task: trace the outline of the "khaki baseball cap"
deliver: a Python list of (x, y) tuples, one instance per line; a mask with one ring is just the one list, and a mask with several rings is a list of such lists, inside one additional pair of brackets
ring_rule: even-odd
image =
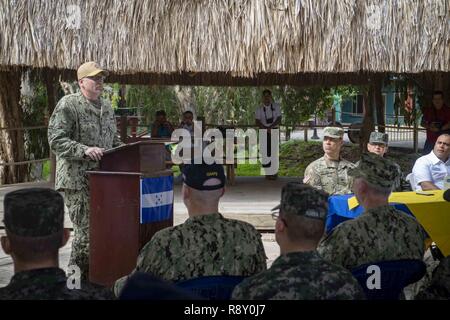
[(77, 73), (78, 80), (80, 80), (86, 77), (89, 77), (94, 76), (100, 73), (102, 73), (106, 76), (108, 76), (109, 72), (101, 68), (97, 63), (93, 61), (90, 61), (83, 64), (78, 68)]

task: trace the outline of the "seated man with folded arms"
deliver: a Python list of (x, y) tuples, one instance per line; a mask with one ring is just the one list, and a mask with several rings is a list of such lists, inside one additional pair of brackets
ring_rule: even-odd
[(358, 283), (349, 271), (342, 267), (326, 261), (320, 257), (316, 250), (317, 245), (323, 234), (328, 207), (328, 194), (301, 183), (291, 182), (283, 187), (281, 198), (281, 204), (273, 210), (279, 209), (279, 214), (273, 214), (276, 218), (275, 231), (276, 240), (280, 247), (280, 255), (273, 263), (271, 268), (256, 275), (246, 279), (235, 287), (232, 297), (234, 299), (254, 299), (258, 300), (275, 299), (303, 300), (344, 299), (364, 299), (365, 295)]
[(428, 154), (417, 159), (412, 171), (415, 186), (415, 190), (435, 190), (444, 189), (444, 182), (445, 178), (450, 176), (450, 134), (441, 134), (438, 138), (432, 151)]
[(364, 212), (357, 218), (343, 222), (336, 227), (325, 237), (321, 241), (318, 247), (319, 254), (325, 259), (333, 263), (343, 266), (349, 270), (364, 264), (388, 260), (409, 259), (422, 259), (425, 247), (424, 243), (426, 235), (424, 230), (415, 218), (389, 205), (388, 199), (398, 172), (393, 162), (374, 154), (363, 154), (359, 165), (348, 173), (354, 178), (352, 189), (359, 203), (364, 208)]
[(6, 236), (1, 236), (1, 246), (6, 254), (11, 255), (14, 265), (14, 275), (8, 285), (0, 290), (0, 300), (100, 300), (115, 299), (111, 290), (81, 280), (81, 275), (76, 279), (76, 271), (69, 280), (64, 271), (59, 268), (58, 255), (59, 249), (67, 243), (70, 233), (68, 229), (64, 229), (64, 202), (62, 196), (57, 192), (51, 189), (41, 188), (32, 188), (14, 191), (5, 195), (4, 202), (4, 221)]
[[(253, 226), (245, 222), (225, 218), (218, 212), (219, 201), (224, 193), (225, 175), (222, 165), (189, 164), (183, 166), (183, 179), (182, 194), (183, 200), (188, 210), (189, 218), (182, 224), (159, 231), (153, 237), (143, 248), (140, 253), (137, 262), (136, 271), (147, 272), (164, 279), (175, 282), (203, 276), (231, 275), (238, 276), (251, 276), (266, 269), (266, 257), (260, 234)], [(114, 292), (118, 295), (126, 280), (126, 276), (116, 281)]]

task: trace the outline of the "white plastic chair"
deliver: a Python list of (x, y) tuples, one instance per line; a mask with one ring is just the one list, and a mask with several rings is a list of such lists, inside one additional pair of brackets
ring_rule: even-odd
[(410, 183), (411, 188), (413, 191), (420, 190), (421, 190), (421, 189), (420, 185), (417, 185), (417, 187), (415, 182), (413, 173), (412, 172), (408, 174), (405, 179)]

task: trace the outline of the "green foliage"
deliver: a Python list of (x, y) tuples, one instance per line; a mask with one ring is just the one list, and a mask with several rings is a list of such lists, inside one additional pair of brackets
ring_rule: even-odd
[[(273, 92), (274, 101), (280, 103), (284, 117), (282, 122), (291, 126), (305, 121), (315, 114), (319, 117), (323, 117), (327, 110), (331, 109), (335, 100), (339, 98), (355, 95), (357, 91), (355, 87), (347, 86), (332, 88), (311, 87), (305, 88), (299, 88), (290, 86), (260, 87), (212, 87), (196, 86), (191, 88), (193, 103), (198, 117), (204, 117), (207, 123), (227, 125), (254, 125), (254, 117), (255, 111), (261, 104), (262, 91), (267, 88)], [(164, 109), (168, 115), (168, 119), (175, 124), (180, 120), (182, 111), (174, 87), (166, 86), (131, 86), (127, 87), (126, 101), (128, 108), (136, 108), (140, 111), (136, 113), (144, 116), (146, 123), (151, 123), (157, 110)]]
[[(33, 90), (32, 95), (23, 95), (21, 98), (21, 103), (23, 111), (23, 126), (26, 127), (40, 126), (45, 124), (47, 120), (46, 116), (48, 113), (47, 107), (48, 103), (45, 85), (36, 80), (29, 80)], [(49, 155), (49, 147), (47, 137), (47, 131), (45, 127), (40, 129), (24, 130), (25, 148), (26, 159), (38, 159), (47, 158)], [(43, 165), (39, 163), (37, 164), (28, 165), (29, 174), (31, 174), (33, 168), (41, 166)]]
[(307, 166), (307, 165), (318, 158), (323, 155), (322, 144), (319, 142), (308, 142), (292, 140), (285, 143), (280, 146), (280, 159), (279, 176), (295, 176), (302, 177)]
[(50, 161), (48, 160), (44, 162), (43, 165), (42, 177), (44, 180), (48, 180), (49, 179), (50, 171)]
[(193, 87), (197, 116), (204, 117), (207, 123), (222, 124), (230, 124), (253, 125), (255, 121), (254, 116), (255, 111), (261, 102), (261, 89), (253, 87)]
[[(332, 93), (335, 101), (340, 104), (342, 104), (343, 100), (350, 99), (357, 95), (360, 92), (359, 87), (353, 86), (339, 86), (332, 89)], [(363, 90), (365, 89), (364, 87)]]
[(121, 98), (119, 93), (120, 89), (120, 85), (118, 83), (114, 83), (112, 86), (111, 102), (111, 105), (114, 110), (115, 110), (119, 107), (119, 103)]
[(163, 86), (142, 86), (128, 85), (126, 92), (126, 98), (127, 108), (136, 108), (140, 110), (140, 114), (144, 117), (144, 123), (151, 124), (154, 120), (156, 111), (161, 110), (165, 110), (167, 114), (167, 119), (175, 125), (177, 125), (180, 119), (179, 104), (174, 91), (173, 87)]
[(317, 114), (318, 117), (323, 117), (326, 111), (332, 107), (334, 98), (333, 97), (333, 93), (330, 89), (318, 87), (298, 88), (289, 86), (277, 87), (273, 95), (279, 97), (284, 116), (283, 123), (292, 126), (308, 120), (312, 115)]
[(260, 176), (261, 174), (261, 170), (260, 172), (261, 166), (258, 162), (258, 164), (251, 164), (245, 163), (247, 164), (238, 164), (237, 168), (236, 169), (236, 176)]

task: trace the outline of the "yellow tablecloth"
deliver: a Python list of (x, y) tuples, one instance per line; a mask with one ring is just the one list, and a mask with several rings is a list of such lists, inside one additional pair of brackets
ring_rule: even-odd
[[(405, 204), (434, 241), (445, 256), (450, 255), (450, 202), (445, 201), (443, 198), (443, 190), (422, 192), (429, 195), (425, 195), (414, 192), (396, 192), (392, 193), (389, 199), (389, 203), (401, 203)], [(351, 197), (348, 201), (349, 208), (352, 209), (359, 205), (355, 197)]]

